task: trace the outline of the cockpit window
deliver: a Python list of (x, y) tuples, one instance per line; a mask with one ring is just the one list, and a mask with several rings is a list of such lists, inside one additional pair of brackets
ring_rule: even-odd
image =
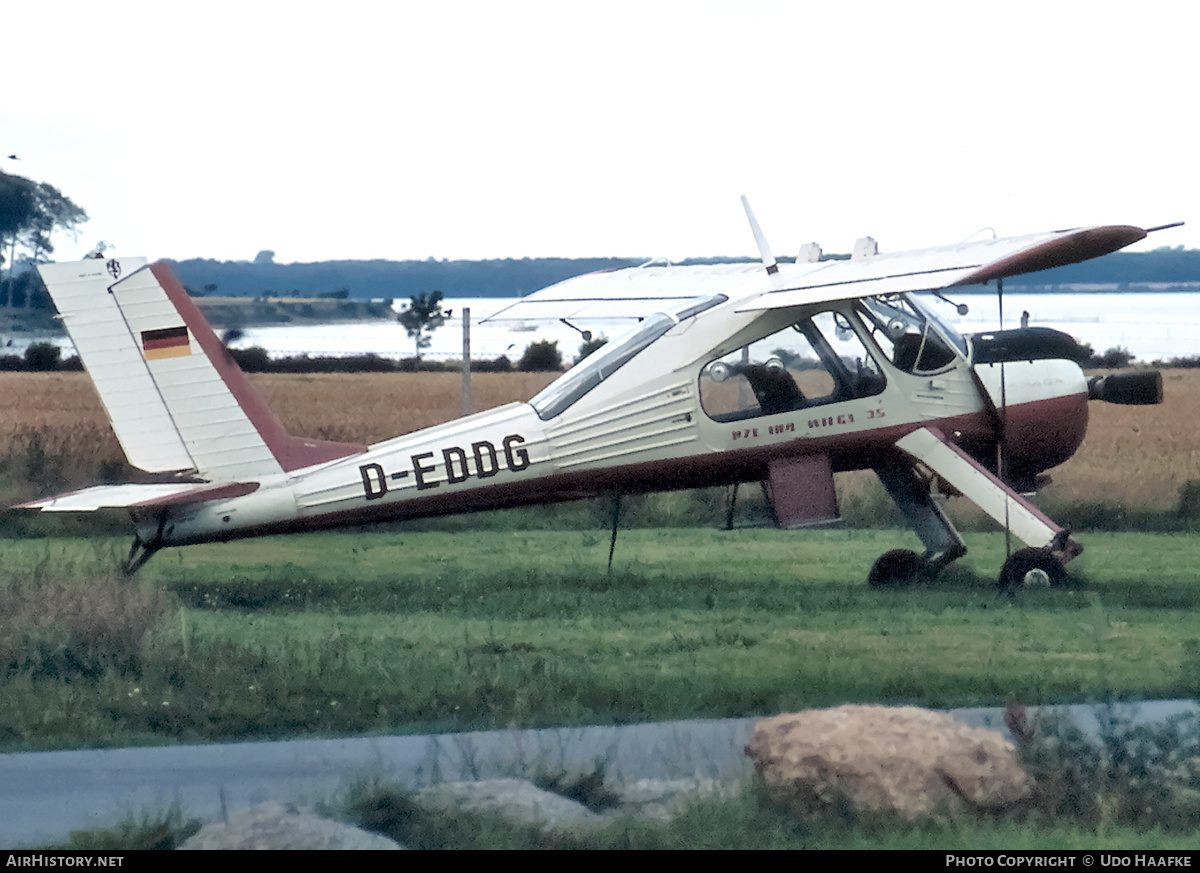
[(966, 354), (965, 340), (957, 332), (940, 322), (928, 308), (904, 294), (892, 294), (865, 298), (857, 303), (861, 315), (877, 345), (898, 369), (911, 373), (928, 373), (946, 369), (955, 359), (954, 346), (958, 346), (962, 354)]
[(607, 343), (529, 401), (542, 420), (549, 420), (560, 414), (610, 376), (626, 363), (661, 337), (677, 324), (727, 300), (726, 295), (715, 295), (688, 305), (674, 313), (657, 313), (642, 320), (637, 327), (616, 340)]
[(700, 374), (700, 399), (706, 414), (718, 421), (733, 421), (787, 412), (877, 394), (885, 389), (886, 379), (846, 313), (830, 310), (817, 313), (706, 364)]

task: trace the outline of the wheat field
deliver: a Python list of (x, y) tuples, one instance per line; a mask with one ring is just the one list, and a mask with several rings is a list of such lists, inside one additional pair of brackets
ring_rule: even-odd
[[(1176, 505), (1180, 486), (1200, 475), (1200, 370), (1164, 370), (1165, 402), (1160, 406), (1127, 407), (1091, 402), (1088, 437), (1073, 459), (1051, 471), (1053, 483), (1046, 491), (1055, 501), (1113, 503), (1153, 510), (1169, 510)], [(87, 486), (119, 470), (123, 455), (86, 373), (4, 373), (0, 375), (0, 459), (9, 458), (9, 474), (0, 480), (0, 499), (7, 504), (36, 496), (35, 482), (23, 481), (10, 459), (25, 457), (25, 470), (51, 469), (56, 487), (71, 488)], [(461, 376), (455, 373), (420, 373), (412, 374), (274, 374), (250, 376), (289, 432), (314, 438), (371, 443), (450, 420), (460, 415)], [(553, 373), (473, 374), (473, 392), (477, 411), (530, 398), (556, 377)]]

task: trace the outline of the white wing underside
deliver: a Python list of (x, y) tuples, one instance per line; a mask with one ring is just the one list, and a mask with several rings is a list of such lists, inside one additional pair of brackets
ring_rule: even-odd
[(764, 311), (880, 294), (939, 289), (974, 284), (1094, 258), (1144, 238), (1146, 231), (1131, 226), (1107, 226), (1032, 234), (903, 252), (879, 254), (859, 259), (778, 265), (778, 272), (769, 275), (761, 264), (637, 268), (589, 274), (569, 279), (530, 295), (488, 318), (486, 322), (556, 320), (581, 321), (639, 319), (658, 311), (677, 311), (689, 303), (721, 293), (738, 302), (738, 312)]
[(759, 264), (734, 264), (730, 265), (675, 267), (643, 267), (593, 273), (571, 278), (529, 295), (512, 305), (482, 320), (484, 323), (565, 320), (583, 322), (637, 320), (659, 311), (676, 311), (695, 301), (718, 294), (729, 294), (731, 288), (759, 287), (762, 291), (769, 289), (763, 269)]

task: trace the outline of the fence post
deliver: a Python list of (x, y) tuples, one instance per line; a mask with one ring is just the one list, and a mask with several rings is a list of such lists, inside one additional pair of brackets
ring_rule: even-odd
[(474, 413), (474, 408), (471, 379), (470, 319), (470, 307), (462, 307), (462, 329), (463, 333), (462, 346), (462, 368), (461, 415), (466, 416)]

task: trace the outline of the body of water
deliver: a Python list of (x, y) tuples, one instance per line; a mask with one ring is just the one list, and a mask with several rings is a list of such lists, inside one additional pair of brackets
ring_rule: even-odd
[[(1005, 294), (1003, 327), (1018, 328), (1023, 311), (1029, 312), (1029, 325), (1058, 328), (1100, 352), (1122, 346), (1144, 362), (1200, 355), (1200, 293), (1076, 293), (1072, 294)], [(470, 307), (472, 355), (477, 358), (493, 358), (504, 354), (515, 361), (533, 340), (556, 340), (566, 362), (574, 359), (583, 340), (578, 332), (565, 324), (480, 325), (478, 321), (515, 301), (504, 299), (452, 299), (447, 302), (453, 316), (432, 335), (432, 344), (422, 355), (439, 361), (462, 357), (462, 306)], [(281, 326), (247, 330), (238, 346), (264, 346), (273, 356), (354, 354), (369, 351), (397, 359), (414, 355), (413, 343), (397, 323), (380, 322), (343, 325)], [(998, 329), (1001, 324), (996, 296), (981, 294), (949, 295), (953, 300), (969, 305), (969, 315), (959, 317), (951, 306), (934, 300), (935, 311), (964, 334)], [(582, 324), (599, 336), (615, 337), (628, 328), (629, 322)]]
[[(1034, 294), (1006, 293), (1004, 297), (1004, 328), (1019, 327), (1022, 313), (1029, 312), (1029, 324), (1063, 330), (1100, 353), (1117, 346), (1125, 349), (1142, 362), (1200, 356), (1200, 293), (1086, 293)], [(449, 298), (444, 304), (452, 313), (446, 324), (432, 334), (432, 343), (421, 356), (437, 361), (461, 358), (463, 308), (470, 307), (472, 356), (478, 360), (506, 356), (515, 362), (531, 342), (542, 340), (556, 341), (566, 363), (575, 360), (582, 342), (581, 333), (562, 323), (482, 326), (479, 321), (516, 301), (498, 298)], [(393, 359), (413, 357), (414, 343), (395, 320), (373, 322), (274, 326), (246, 329), (235, 347), (262, 346), (274, 357), (355, 355), (370, 352)], [(999, 329), (1001, 324), (997, 299), (991, 294), (948, 294), (953, 299), (971, 307), (968, 316), (958, 316), (950, 305), (934, 300), (934, 311), (965, 334)], [(0, 335), (0, 353), (22, 354), (29, 342), (46, 339)], [(598, 336), (615, 337), (628, 328), (629, 322), (582, 324)], [(57, 338), (67, 356), (74, 351), (69, 339)]]

